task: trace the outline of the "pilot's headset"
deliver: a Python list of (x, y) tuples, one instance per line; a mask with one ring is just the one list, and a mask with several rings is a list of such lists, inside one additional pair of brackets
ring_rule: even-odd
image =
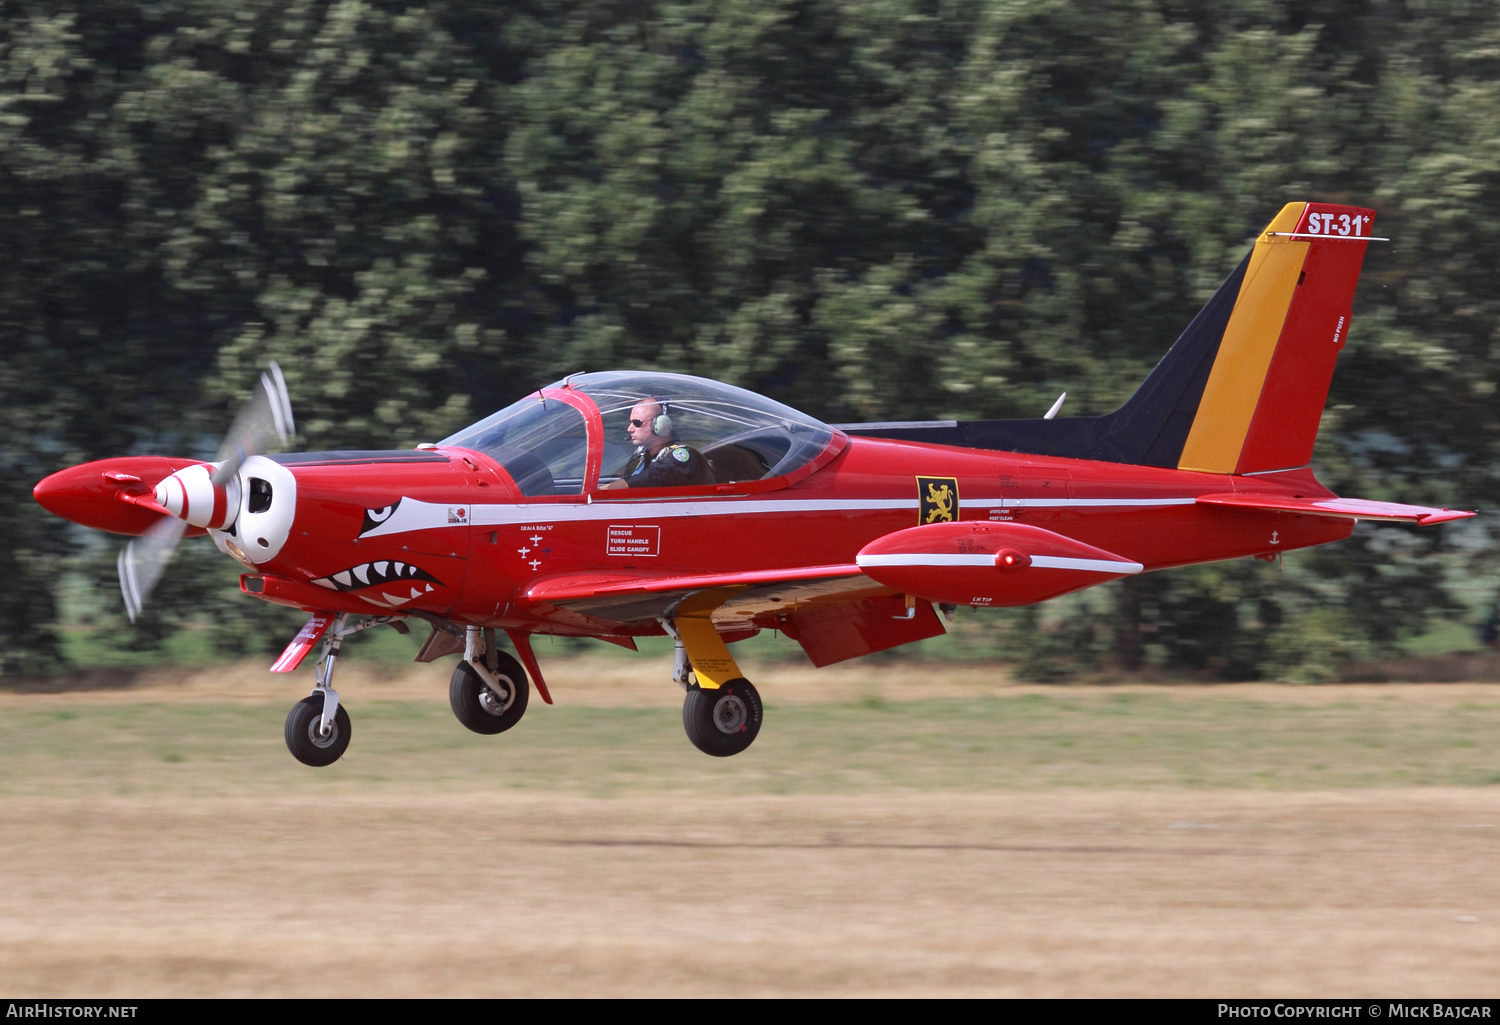
[(654, 436), (668, 438), (672, 435), (674, 424), (670, 415), (668, 401), (661, 397), (653, 397), (651, 401), (659, 406), (662, 412), (652, 419), (651, 426)]

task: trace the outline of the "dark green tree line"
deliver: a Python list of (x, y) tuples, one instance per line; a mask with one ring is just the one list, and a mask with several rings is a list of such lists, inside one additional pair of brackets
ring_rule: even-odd
[[(387, 446), (430, 440), (564, 372), (622, 366), (694, 372), (758, 389), (832, 421), (1038, 415), (1065, 389), (1071, 414), (1108, 411), (1130, 393), (1283, 202), (1311, 198), (1371, 204), (1392, 245), (1372, 247), (1315, 460), (1331, 488), (1368, 497), (1484, 506), (1495, 492), (1496, 266), (1500, 261), (1500, 114), (1495, 113), (1500, 24), (1491, 5), (1387, 0), (1144, 0), (1080, 4), (1046, 0), (729, 0), (717, 2), (157, 2), (0, 2), (0, 232), (9, 258), (0, 279), (0, 504), (12, 543), (0, 549), (0, 673), (56, 664), (57, 582), (78, 540), (29, 501), (28, 486), (58, 466), (127, 451), (206, 451), (267, 358), (286, 368), (304, 445)], [(1456, 607), (1439, 574), (1447, 534), (1359, 530), (1349, 542), (1289, 560), (1285, 572), (1245, 562), (1152, 575), (1078, 602), (1056, 645), (1129, 668), (1148, 660), (1230, 676), (1331, 674), (1343, 658), (1380, 651)], [(224, 590), (234, 568), (189, 559), (161, 591), (151, 630), (118, 636), (148, 646), (192, 617), (266, 617)], [(87, 571), (112, 588), (105, 549)]]

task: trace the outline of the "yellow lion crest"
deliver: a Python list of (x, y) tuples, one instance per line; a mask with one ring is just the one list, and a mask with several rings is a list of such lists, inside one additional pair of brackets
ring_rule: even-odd
[(931, 523), (940, 521), (951, 522), (955, 519), (954, 514), (954, 491), (948, 484), (927, 483), (928, 490), (926, 503), (928, 507), (924, 523)]

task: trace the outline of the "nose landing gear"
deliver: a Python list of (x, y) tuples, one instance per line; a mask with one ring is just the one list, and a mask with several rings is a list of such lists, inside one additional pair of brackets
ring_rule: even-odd
[[(347, 750), (351, 736), (350, 718), (332, 685), (333, 673), (344, 637), (378, 625), (399, 623), (388, 617), (373, 617), (364, 622), (350, 626), (347, 614), (338, 614), (326, 631), (317, 665), (315, 686), (310, 696), (295, 704), (286, 718), (283, 735), (291, 754), (303, 764), (314, 767), (324, 767), (338, 760)], [(292, 667), (301, 659), (299, 654)], [(404, 625), (397, 628), (405, 632)]]
[(287, 717), (284, 728), (284, 736), (289, 750), (298, 761), (313, 767), (324, 767), (338, 760), (347, 749), (351, 735), (351, 724), (347, 711), (339, 705), (339, 696), (332, 686), (332, 677), (343, 637), (355, 631), (348, 629), (346, 615), (339, 615), (334, 620), (324, 637), (323, 645), (317, 665), (315, 686), (311, 695), (294, 705)]

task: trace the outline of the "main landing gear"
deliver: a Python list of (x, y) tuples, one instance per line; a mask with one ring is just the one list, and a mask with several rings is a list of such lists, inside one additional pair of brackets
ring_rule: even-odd
[[(727, 757), (745, 751), (757, 737), (763, 718), (763, 706), (758, 692), (748, 680), (738, 675), (738, 668), (712, 623), (680, 619), (674, 622), (662, 620), (662, 627), (676, 640), (673, 678), (686, 692), (683, 708), (683, 722), (688, 738), (700, 751), (715, 757)], [(698, 650), (698, 661), (704, 668), (704, 677), (711, 683), (710, 672), (716, 673), (721, 681), (717, 686), (703, 686), (689, 654), (688, 645)]]
[(500, 734), (517, 724), (525, 713), (529, 695), (527, 675), (519, 662), (507, 653), (498, 650), (495, 643), (495, 630), (467, 627), (464, 658), (455, 669), (450, 680), (450, 704), (458, 721), (471, 731), (486, 735)]
[(737, 678), (723, 684), (716, 689), (704, 689), (695, 684), (687, 692), (683, 707), (683, 723), (690, 741), (701, 751), (714, 757), (727, 757), (741, 752), (748, 748), (758, 734), (763, 716), (763, 708), (759, 694), (748, 680)]

